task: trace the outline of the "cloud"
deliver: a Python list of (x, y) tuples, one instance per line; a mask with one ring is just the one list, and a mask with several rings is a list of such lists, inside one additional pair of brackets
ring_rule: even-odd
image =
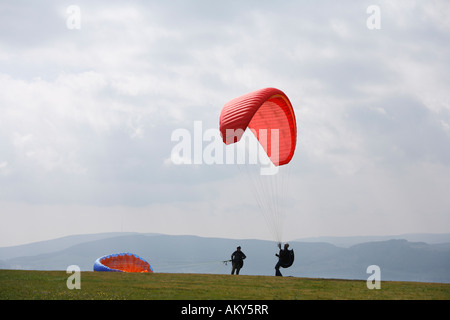
[[(81, 29), (71, 30), (66, 27), (67, 6), (56, 1), (43, 5), (1, 3), (5, 18), (0, 23), (0, 147), (0, 200), (21, 204), (99, 206), (150, 207), (180, 216), (186, 206), (212, 224), (225, 221), (219, 215), (242, 206), (253, 218), (257, 211), (248, 198), (238, 198), (233, 205), (229, 203), (232, 192), (247, 193), (239, 179), (239, 172), (226, 165), (167, 165), (175, 142), (170, 139), (175, 129), (193, 130), (194, 121), (202, 121), (203, 129), (217, 129), (221, 107), (230, 99), (256, 89), (270, 86), (282, 89), (293, 103), (298, 123), (298, 145), (293, 161), (289, 234), (293, 237), (314, 231), (320, 234), (358, 234), (367, 218), (377, 213), (380, 218), (370, 233), (419, 231), (427, 206), (432, 209), (436, 222), (430, 222), (428, 230), (441, 230), (447, 221), (448, 205), (441, 191), (432, 186), (435, 178), (443, 189), (449, 186), (440, 177), (448, 176), (450, 124), (448, 23), (444, 13), (448, 5), (444, 0), (427, 3), (378, 1), (382, 21), (380, 30), (369, 30), (366, 25), (368, 3), (322, 1), (320, 6), (309, 2), (287, 1), (274, 5), (272, 1), (230, 1), (224, 2), (192, 1), (114, 3), (80, 1)], [(415, 212), (408, 227), (401, 226), (410, 211)], [(397, 221), (383, 230), (389, 219)]]

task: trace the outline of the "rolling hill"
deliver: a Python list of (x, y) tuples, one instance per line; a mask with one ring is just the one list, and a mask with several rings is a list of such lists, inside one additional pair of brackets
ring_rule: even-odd
[[(230, 265), (225, 265), (222, 261), (230, 259), (231, 254), (239, 244), (247, 256), (244, 267), (241, 271), (241, 275), (274, 275), (275, 254), (278, 250), (274, 242), (261, 240), (247, 239), (242, 240), (154, 234), (124, 233), (110, 233), (106, 234), (72, 236), (20, 246), (0, 248), (0, 269), (52, 270), (64, 270), (70, 265), (76, 264), (84, 271), (91, 271), (95, 260), (102, 255), (121, 252), (132, 252), (146, 259), (152, 266), (156, 272), (167, 273), (209, 273), (226, 274), (230, 272)], [(381, 268), (381, 280), (433, 282), (450, 283), (450, 243), (439, 243), (411, 242), (404, 239), (393, 239), (381, 241), (366, 242), (342, 248), (326, 242), (289, 242), (295, 251), (296, 260), (292, 268), (281, 270), (284, 276), (348, 279), (366, 279), (370, 276), (366, 272), (368, 266), (377, 265)]]

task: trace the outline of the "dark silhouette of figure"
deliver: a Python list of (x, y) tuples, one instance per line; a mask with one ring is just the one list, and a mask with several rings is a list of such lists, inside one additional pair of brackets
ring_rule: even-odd
[(240, 269), (243, 267), (243, 261), (246, 257), (246, 255), (241, 251), (241, 247), (239, 246), (238, 245), (236, 252), (235, 250), (231, 256), (232, 268), (231, 274), (233, 275), (236, 270), (236, 275), (240, 275), (239, 274)]
[(290, 267), (293, 263), (294, 259), (294, 254), (293, 250), (289, 250), (289, 245), (287, 242), (284, 246), (284, 249), (281, 249), (281, 243), (279, 243), (278, 246), (280, 250), (278, 254), (275, 254), (279, 259), (275, 267), (276, 272), (275, 275), (278, 276), (282, 276), (281, 272), (279, 271), (280, 267), (286, 268)]

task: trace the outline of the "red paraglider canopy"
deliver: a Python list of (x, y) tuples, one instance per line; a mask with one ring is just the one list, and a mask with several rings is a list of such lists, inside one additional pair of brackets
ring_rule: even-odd
[[(265, 88), (241, 96), (226, 103), (222, 110), (220, 117), (220, 129), (223, 140), (225, 144), (231, 144), (239, 141), (247, 127), (254, 133), (274, 165), (280, 166), (289, 163), (293, 156), (295, 150), (297, 130), (294, 111), (288, 98), (281, 90), (274, 88)], [(273, 145), (273, 139), (270, 138), (274, 129), (278, 130), (277, 146)], [(274, 152), (276, 147), (278, 147), (278, 152)]]

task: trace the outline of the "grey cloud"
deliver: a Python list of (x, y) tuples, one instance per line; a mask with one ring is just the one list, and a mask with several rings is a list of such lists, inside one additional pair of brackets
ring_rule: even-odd
[(446, 165), (450, 164), (450, 136), (440, 122), (442, 119), (449, 120), (449, 113), (445, 111), (438, 113), (432, 111), (416, 99), (408, 96), (397, 95), (378, 99), (370, 104), (366, 104), (353, 108), (349, 113), (349, 123), (357, 124), (357, 131), (364, 137), (365, 148), (370, 156), (376, 159), (381, 159), (385, 165), (395, 165), (395, 167), (414, 164), (423, 161), (437, 162)]
[[(294, 1), (180, 1), (150, 1), (117, 2), (105, 1), (78, 1), (82, 13), (81, 30), (71, 31), (65, 27), (65, 4), (56, 1), (43, 4), (4, 3), (0, 5), (5, 16), (0, 23), (0, 79), (3, 90), (0, 94), (0, 200), (46, 204), (60, 204), (144, 206), (156, 202), (170, 204), (175, 207), (198, 200), (214, 203), (219, 190), (242, 190), (232, 179), (239, 174), (228, 166), (178, 166), (165, 164), (174, 144), (170, 139), (172, 131), (178, 128), (192, 129), (193, 121), (201, 119), (205, 128), (217, 128), (221, 107), (231, 98), (265, 86), (278, 87), (287, 93), (294, 105), (299, 126), (299, 142), (293, 161), (293, 176), (301, 178), (292, 190), (304, 189), (309, 192), (308, 210), (294, 200), (292, 206), (308, 217), (308, 211), (326, 219), (327, 210), (332, 210), (334, 225), (339, 225), (341, 211), (354, 207), (353, 195), (367, 179), (379, 177), (380, 183), (371, 192), (392, 178), (380, 176), (387, 170), (395, 170), (404, 166), (419, 170), (430, 163), (439, 163), (432, 175), (445, 175), (449, 162), (450, 118), (448, 108), (448, 46), (444, 41), (449, 31), (441, 14), (418, 2), (413, 6), (381, 1), (382, 30), (369, 31), (366, 26), (366, 7), (374, 2)], [(399, 171), (395, 182), (400, 186), (410, 180)], [(363, 208), (373, 199), (362, 196), (356, 207)], [(443, 200), (435, 212), (447, 211)], [(345, 209), (334, 210), (327, 200)], [(395, 199), (400, 211), (402, 199)], [(327, 193), (323, 185), (333, 185)], [(223, 193), (222, 203), (229, 201)], [(358, 176), (362, 167), (365, 176)]]

